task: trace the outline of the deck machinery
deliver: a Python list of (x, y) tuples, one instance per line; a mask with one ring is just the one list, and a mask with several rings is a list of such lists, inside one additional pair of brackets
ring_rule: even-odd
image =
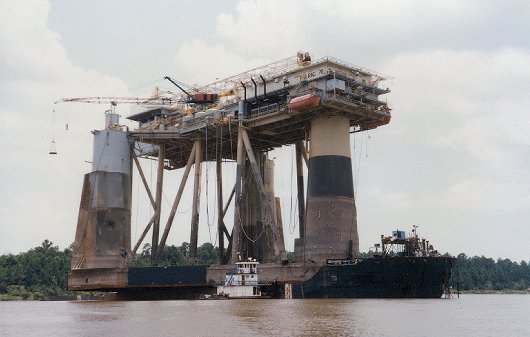
[[(68, 288), (76, 291), (93, 289), (127, 291), (152, 288), (157, 284), (167, 288), (188, 287), (179, 294), (202, 291), (223, 278), (231, 263), (251, 256), (262, 264), (260, 280), (288, 285), (306, 281), (318, 273), (320, 267), (332, 261), (356, 261), (359, 251), (349, 135), (390, 123), (390, 109), (380, 96), (390, 91), (381, 87), (384, 76), (330, 57), (313, 61), (308, 53), (299, 53), (295, 56), (198, 88), (191, 105), (189, 97), (175, 100), (180, 104), (169, 107), (152, 107), (127, 118), (140, 124), (136, 130), (124, 130), (114, 113), (107, 114), (105, 130), (95, 131), (93, 171), (85, 176)], [(146, 236), (151, 231), (151, 265), (156, 266), (160, 258), (188, 177), (193, 168), (193, 200), (191, 224), (189, 262), (193, 266), (197, 253), (201, 165), (202, 161), (216, 161), (218, 198), (217, 197), (220, 264), (197, 272), (200, 276), (195, 280), (181, 281), (178, 275), (161, 283), (147, 274), (158, 274), (157, 268), (146, 268), (142, 272), (127, 266)], [(271, 150), (292, 143), (296, 148), (297, 186), (299, 222), (299, 238), (295, 240), (296, 263), (288, 263), (284, 243), (280, 204), (274, 193), (274, 161), (266, 155)], [(139, 240), (133, 247), (130, 241), (131, 181), (134, 162), (143, 181), (154, 212)], [(167, 220), (161, 217), (164, 170), (184, 169), (184, 174)], [(223, 200), (222, 161), (236, 161), (236, 181), (228, 200)], [(139, 156), (158, 160), (156, 191), (150, 191), (139, 162)], [(230, 231), (224, 216), (232, 203), (234, 208), (233, 226)], [(131, 275), (143, 275), (145, 281), (139, 281)], [(306, 183), (303, 172), (304, 163), (308, 172)], [(307, 183), (307, 196), (303, 191)]]

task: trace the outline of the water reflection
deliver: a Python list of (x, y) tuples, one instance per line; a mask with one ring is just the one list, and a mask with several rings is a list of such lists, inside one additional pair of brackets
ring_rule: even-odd
[(287, 335), (304, 336), (343, 335), (346, 331), (349, 336), (364, 335), (366, 322), (357, 310), (357, 300), (342, 300), (320, 299), (316, 300), (245, 300), (230, 301), (231, 311), (238, 320), (239, 324), (243, 324), (253, 331), (255, 335), (274, 336), (283, 336)]
[(129, 302), (0, 302), (0, 336), (12, 337), (21, 336), (79, 336), (83, 337), (106, 336), (144, 337), (149, 336), (366, 336), (467, 336), (471, 335), (490, 336), (530, 336), (530, 326), (526, 323), (530, 313), (529, 295), (469, 295), (453, 300), (378, 300), (368, 299), (268, 300), (191, 301)]
[(123, 318), (122, 313), (124, 311), (115, 310), (115, 308), (122, 308), (126, 306), (122, 303), (118, 302), (92, 301), (79, 301), (75, 302), (67, 302), (76, 308), (70, 311), (73, 321), (82, 322), (109, 322), (119, 320)]

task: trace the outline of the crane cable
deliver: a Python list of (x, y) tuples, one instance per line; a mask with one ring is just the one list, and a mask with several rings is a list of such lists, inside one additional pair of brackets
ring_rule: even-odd
[(232, 140), (232, 134), (231, 123), (229, 119), (228, 125), (229, 129), (230, 141), (230, 148), (231, 152), (232, 160), (234, 160), (234, 154)]
[[(254, 239), (250, 238), (250, 237), (246, 232), (242, 223), (240, 208), (238, 210), (238, 216), (240, 228), (241, 228), (243, 233), (248, 240), (253, 243), (258, 241), (262, 235), (263, 235), (265, 226), (262, 221), (262, 223), (261, 230), (258, 236)], [(251, 175), (249, 181), (252, 181), (253, 176), (254, 178), (254, 173), (255, 172), (251, 171)], [(262, 194), (259, 194), (260, 202), (262, 203), (263, 201), (261, 195)]]
[[(135, 232), (134, 236), (137, 240), (138, 237), (137, 235), (138, 223), (139, 205), (139, 195), (140, 185), (138, 181), (136, 183), (137, 188), (136, 195), (136, 206), (135, 225)], [(134, 149), (133, 150), (134, 152)]]
[[(360, 172), (362, 160), (363, 146), (363, 140), (362, 135), (360, 141), (360, 146), (358, 155), (357, 157), (356, 148), (356, 135), (354, 132), (354, 153), (353, 157), (354, 161), (354, 200), (356, 200), (359, 183)], [(368, 158), (368, 141), (372, 137), (367, 133), (366, 141), (364, 143), (365, 157)]]
[[(205, 128), (205, 149), (206, 169), (206, 207), (207, 223), (209, 234), (209, 240), (210, 242), (214, 247), (217, 242), (217, 232), (215, 235), (215, 242), (212, 242), (211, 229), (211, 228), (214, 224), (215, 223), (210, 224), (209, 207), (209, 173), (208, 150), (208, 125), (206, 125)], [(212, 218), (213, 220), (215, 217), (216, 213), (216, 209), (214, 209), (214, 214)], [(217, 185), (215, 188), (217, 193)], [(217, 153), (217, 147), (216, 149), (216, 155)]]
[(69, 105), (67, 104), (65, 104), (64, 107), (65, 124), (65, 130), (68, 131), (69, 127), (69, 116), (68, 118), (69, 112)]

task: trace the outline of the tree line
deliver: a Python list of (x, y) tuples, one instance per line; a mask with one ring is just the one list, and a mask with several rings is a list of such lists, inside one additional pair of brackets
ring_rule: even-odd
[[(164, 248), (158, 265), (162, 267), (173, 266), (181, 266), (190, 264), (189, 255), (189, 245), (187, 242), (183, 242), (181, 246), (167, 245)], [(218, 247), (214, 247), (211, 243), (207, 242), (197, 248), (197, 255), (196, 260), (192, 262), (196, 265), (203, 265), (208, 266), (218, 263), (219, 249)], [(150, 266), (151, 244), (147, 243), (143, 245), (143, 250), (134, 257), (130, 265), (132, 267), (143, 267)]]
[(453, 271), (453, 285), (458, 282), (461, 290), (482, 292), (483, 291), (530, 290), (530, 266), (525, 260), (518, 263), (509, 259), (497, 259), (487, 258), (483, 256), (479, 257), (477, 256), (469, 257), (462, 253), (457, 256), (456, 268)]
[(61, 250), (50, 241), (46, 239), (40, 246), (16, 255), (9, 254), (0, 256), (0, 299), (40, 299), (46, 296), (62, 295), (67, 290), (67, 278), (72, 254), (70, 249)]
[[(72, 254), (71, 248), (61, 250), (49, 240), (44, 240), (40, 246), (15, 255), (9, 254), (0, 256), (0, 300), (25, 299), (42, 299), (52, 296), (60, 296), (67, 293), (67, 280)], [(164, 249), (158, 266), (176, 266), (189, 264), (189, 244), (185, 242), (180, 246), (168, 245)], [(216, 264), (218, 260), (218, 248), (209, 243), (205, 243), (197, 248), (197, 259), (193, 262), (198, 265), (209, 265)], [(150, 265), (151, 244), (145, 244), (141, 252), (134, 257), (131, 263), (131, 267), (144, 267)]]
[[(16, 255), (10, 254), (0, 256), (0, 299), (42, 299), (48, 296), (55, 296), (67, 293), (67, 279), (72, 253), (70, 248), (61, 250), (50, 241), (45, 239), (40, 246)], [(475, 256), (469, 257), (462, 253), (456, 257), (457, 262), (453, 272), (451, 283), (454, 287), (459, 286), (460, 290), (481, 292), (494, 291), (522, 291), (530, 288), (530, 266), (525, 260), (519, 263), (506, 259), (496, 259)], [(185, 242), (179, 246), (169, 245), (165, 247), (159, 263), (160, 266), (176, 266), (189, 264), (189, 244)], [(193, 264), (200, 265), (210, 265), (218, 263), (218, 247), (214, 247), (211, 243), (205, 243), (197, 248), (197, 257)], [(131, 266), (136, 267), (150, 266), (151, 244), (145, 244), (142, 250), (132, 259)], [(294, 253), (288, 252), (289, 259), (293, 261)], [(370, 254), (362, 254), (363, 258)]]

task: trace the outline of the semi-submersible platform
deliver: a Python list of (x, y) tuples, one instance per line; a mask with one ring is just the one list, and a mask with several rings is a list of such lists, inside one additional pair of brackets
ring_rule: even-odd
[[(394, 237), (381, 237), (381, 251), (370, 258), (360, 258), (349, 135), (388, 124), (391, 117), (390, 108), (379, 98), (390, 91), (381, 87), (384, 76), (330, 57), (312, 61), (309, 53), (299, 53), (295, 56), (192, 90), (183, 88), (183, 84), (168, 78), (184, 92), (178, 97), (157, 97), (137, 103), (152, 107), (127, 118), (140, 124), (132, 131), (119, 124), (118, 114), (107, 112), (105, 129), (94, 131), (93, 170), (84, 177), (72, 262), (68, 282), (69, 290), (95, 290), (116, 292), (123, 298), (198, 298), (200, 294), (214, 294), (235, 262), (251, 258), (260, 262), (260, 280), (264, 283), (261, 291), (273, 297), (290, 298), (347, 297), (407, 297), (430, 298), (441, 297), (447, 287), (454, 259), (437, 254), (427, 242), (415, 236), (407, 238), (398, 231)], [(274, 192), (274, 160), (268, 157), (268, 152), (281, 146), (294, 144), (296, 149), (296, 177), (299, 224), (299, 238), (295, 239), (295, 262), (288, 261), (285, 248), (280, 203)], [(197, 257), (201, 162), (216, 161), (219, 264), (207, 267), (194, 265)], [(193, 171), (193, 195), (188, 266), (157, 267), (192, 167)], [(142, 179), (154, 213), (135, 245), (131, 245), (131, 214), (133, 165)], [(183, 169), (183, 176), (167, 219), (162, 219), (162, 201), (165, 170)], [(130, 261), (150, 230), (151, 234), (151, 267), (130, 267)], [(223, 162), (236, 161), (236, 180), (226, 204), (223, 198)], [(153, 194), (141, 167), (139, 157), (157, 160), (156, 186)], [(230, 229), (224, 216), (232, 203), (234, 218)], [(388, 247), (396, 244), (403, 248), (390, 255)], [(304, 164), (308, 169), (304, 178)]]

